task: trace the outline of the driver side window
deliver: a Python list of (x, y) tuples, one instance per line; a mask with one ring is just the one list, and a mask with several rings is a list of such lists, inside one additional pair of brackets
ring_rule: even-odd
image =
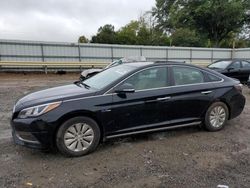
[(241, 68), (240, 62), (238, 61), (234, 62), (227, 68), (229, 68), (237, 69)]
[(132, 84), (135, 90), (143, 90), (148, 89), (159, 88), (168, 86), (167, 73), (167, 68), (165, 67), (157, 67), (155, 68), (151, 68), (137, 73), (126, 80), (125, 80), (123, 84), (128, 83), (128, 84)]

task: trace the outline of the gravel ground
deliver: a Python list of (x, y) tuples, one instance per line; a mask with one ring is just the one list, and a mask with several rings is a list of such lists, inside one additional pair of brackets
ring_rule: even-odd
[(49, 153), (29, 149), (14, 145), (10, 136), (10, 127), (9, 123), (13, 105), (18, 98), (29, 92), (49, 87), (70, 83), (78, 78), (77, 74), (56, 75), (32, 74), (25, 75), (21, 74), (1, 74), (0, 75), (0, 187), (94, 187), (179, 187), (216, 187), (219, 185), (226, 185), (230, 187), (250, 187), (250, 90), (244, 87), (244, 93), (247, 99), (247, 103), (243, 112), (240, 116), (228, 122), (227, 126), (222, 131), (213, 133), (207, 132), (198, 127), (191, 127), (157, 133), (146, 134), (128, 137), (120, 139), (113, 139), (101, 144), (95, 152), (89, 155), (78, 158), (66, 158), (62, 156), (57, 152)]

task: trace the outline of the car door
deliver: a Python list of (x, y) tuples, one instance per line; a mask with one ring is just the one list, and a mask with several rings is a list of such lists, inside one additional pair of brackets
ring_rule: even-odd
[(113, 112), (116, 124), (115, 131), (113, 134), (117, 134), (126, 133), (133, 131), (144, 130), (162, 126), (163, 120), (166, 124), (169, 119), (169, 117), (162, 118), (162, 113), (170, 111), (168, 98), (169, 90), (167, 87), (169, 84), (169, 79), (168, 68), (165, 66), (161, 66), (157, 67), (151, 67), (136, 73), (121, 83), (112, 90), (115, 92), (116, 88), (124, 84), (131, 84), (135, 88), (135, 92), (131, 93), (121, 94), (113, 93), (113, 97), (112, 112)]
[(173, 90), (171, 96), (172, 105), (171, 108), (171, 113), (172, 125), (177, 124), (189, 123), (197, 121), (201, 121), (201, 117), (213, 99), (214, 94), (215, 92), (213, 82), (208, 82), (207, 83), (208, 79), (205, 73), (201, 70), (197, 68), (190, 67), (184, 66), (172, 66), (170, 69), (172, 74), (173, 84)]
[(240, 73), (241, 74), (241, 78), (242, 82), (247, 82), (250, 72), (250, 62), (242, 60), (241, 62), (242, 66)]
[(241, 62), (237, 60), (235, 61), (233, 61), (227, 68), (226, 72), (224, 74), (229, 77), (235, 78), (241, 80), (241, 76), (240, 72), (241, 68)]

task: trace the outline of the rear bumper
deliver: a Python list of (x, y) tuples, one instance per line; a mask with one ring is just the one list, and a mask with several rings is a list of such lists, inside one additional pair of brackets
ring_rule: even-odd
[(246, 99), (245, 98), (242, 94), (238, 94), (238, 95), (233, 96), (230, 103), (230, 119), (232, 119), (240, 115), (244, 109)]

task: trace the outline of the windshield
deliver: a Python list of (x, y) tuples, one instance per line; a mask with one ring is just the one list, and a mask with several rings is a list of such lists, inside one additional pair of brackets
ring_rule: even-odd
[(209, 68), (213, 68), (224, 69), (232, 62), (230, 61), (218, 61), (220, 62), (216, 62), (208, 66)]
[(117, 80), (126, 74), (130, 72), (135, 69), (136, 69), (136, 67), (125, 65), (121, 65), (119, 66), (115, 66), (105, 70), (82, 82), (85, 85), (92, 88), (97, 89), (99, 90), (104, 88), (113, 82)]

